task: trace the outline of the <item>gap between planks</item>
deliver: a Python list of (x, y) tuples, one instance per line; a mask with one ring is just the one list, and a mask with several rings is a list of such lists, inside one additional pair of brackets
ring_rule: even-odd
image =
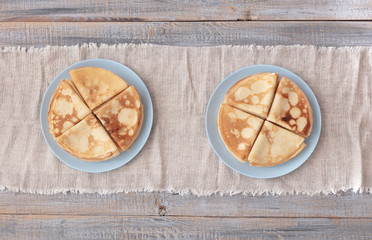
[(372, 217), (331, 217), (327, 216), (323, 217), (317, 217), (313, 216), (305, 217), (297, 217), (275, 216), (218, 216), (196, 215), (160, 215), (162, 214), (154, 215), (108, 215), (102, 214), (98, 215), (88, 214), (78, 214), (74, 215), (70, 214), (48, 214), (50, 213), (44, 214), (20, 214), (22, 213), (8, 214), (0, 213), (0, 219), (2, 215), (3, 216), (42, 216), (59, 217), (63, 218), (68, 217), (111, 217), (134, 218), (146, 218), (146, 217), (150, 218), (154, 217), (155, 218), (188, 218), (219, 219), (321, 219), (344, 220), (359, 220), (357, 219), (364, 220), (372, 220)]
[(61, 21), (52, 21), (47, 18), (39, 18), (31, 20), (25, 19), (16, 20), (8, 21), (0, 21), (0, 23), (215, 23), (246, 22), (372, 22), (372, 19), (365, 18), (357, 19), (316, 19), (312, 20), (302, 19), (286, 19), (282, 20), (278, 19), (259, 20), (245, 19), (221, 20), (156, 20), (134, 19), (125, 19), (127, 18), (119, 19), (107, 19), (109, 20), (101, 19), (91, 19), (84, 21), (77, 20), (71, 19), (72, 20), (64, 19)]

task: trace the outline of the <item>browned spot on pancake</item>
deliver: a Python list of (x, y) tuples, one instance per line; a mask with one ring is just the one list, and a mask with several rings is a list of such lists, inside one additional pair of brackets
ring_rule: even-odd
[(285, 116), (281, 118), (281, 120), (288, 123), (289, 125), (289, 122), (292, 118), (288, 112), (287, 112)]
[(89, 102), (96, 103), (97, 99), (95, 95), (93, 94), (97, 92), (98, 92), (99, 88), (96, 84), (95, 86), (94, 86), (91, 88), (89, 88), (89, 96), (87, 100)]
[[(265, 126), (265, 122), (261, 130), (262, 132), (265, 136), (269, 143), (269, 147), (270, 146), (268, 150), (268, 156), (271, 156), (271, 147), (273, 144), (273, 136), (272, 138), (271, 134), (276, 134), (276, 131), (270, 130)], [(276, 126), (271, 126), (274, 127)]]
[(120, 125), (118, 121), (117, 122), (117, 118), (110, 118), (102, 117), (103, 122), (104, 120), (104, 124), (105, 126), (109, 126), (111, 127), (107, 127), (107, 131), (111, 134), (110, 135), (116, 134), (115, 133), (120, 130)]
[(263, 126), (261, 130), (262, 134), (264, 134), (266, 138), (269, 142), (271, 145), (272, 143), (272, 139), (270, 135), (270, 133), (271, 131), (264, 126)]
[(90, 147), (94, 146), (95, 144), (95, 140), (93, 136), (91, 135), (89, 135), (88, 138), (88, 143)]
[[(63, 117), (60, 115), (58, 115), (54, 112), (52, 120), (53, 124), (53, 126), (55, 129), (59, 129), (58, 133), (55, 134), (56, 137), (62, 134), (62, 132), (63, 126), (65, 122), (69, 121), (73, 123), (77, 123), (79, 120), (77, 114), (77, 112), (75, 108), (73, 108), (73, 112), (72, 114), (68, 114)], [(73, 120), (74, 118), (78, 120), (74, 122)], [(58, 116), (59, 118), (57, 119), (56, 117)]]
[(59, 89), (59, 93), (57, 98), (60, 99), (64, 99), (68, 102), (72, 102), (71, 96), (70, 95), (66, 95), (62, 94), (62, 91), (63, 90)]
[[(284, 116), (282, 114), (281, 119), (281, 120), (289, 124), (289, 122), (292, 118), (290, 114), (289, 113), (289, 112), (291, 108), (290, 107), (289, 111), (286, 112)], [(281, 92), (281, 96), (284, 98), (287, 98), (288, 100), (288, 93), (285, 93)]]
[(307, 116), (306, 121), (307, 119), (307, 124), (305, 126), (302, 131), (304, 134), (307, 134), (310, 129), (309, 119)]
[(283, 98), (287, 98), (288, 100), (288, 93), (285, 93), (281, 92), (281, 94)]
[(101, 117), (101, 118), (104, 122), (106, 124), (111, 124), (111, 122), (113, 119), (105, 117)]

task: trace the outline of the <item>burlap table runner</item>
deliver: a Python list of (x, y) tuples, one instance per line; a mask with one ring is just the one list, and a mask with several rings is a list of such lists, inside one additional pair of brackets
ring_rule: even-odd
[[(99, 46), (91, 45), (64, 47), (50, 47), (35, 49), (6, 48), (0, 51), (0, 99), (1, 104), (0, 113), (0, 189), (42, 193), (54, 193), (70, 191), (108, 193), (118, 192), (163, 190), (204, 195), (215, 193), (229, 194), (240, 193), (248, 194), (275, 193), (327, 193), (350, 189), (368, 191), (372, 186), (372, 108), (372, 48), (319, 48), (311, 46), (286, 46), (266, 47), (252, 46), (182, 47), (147, 45), (131, 45)], [(229, 74), (241, 68), (255, 64), (272, 64), (286, 68), (296, 73), (311, 87), (319, 101), (323, 117), (321, 137), (317, 147), (306, 163), (290, 174), (274, 179), (254, 179), (240, 175), (223, 164), (210, 147), (205, 130), (205, 115), (207, 103), (215, 87)], [(64, 164), (52, 154), (42, 136), (39, 119), (41, 101), (46, 88), (58, 73), (73, 63), (89, 58), (106, 58), (120, 62), (135, 71), (147, 85), (152, 97), (154, 108), (154, 124), (149, 140), (138, 156), (128, 164), (116, 170), (105, 173), (86, 173), (75, 170)]]

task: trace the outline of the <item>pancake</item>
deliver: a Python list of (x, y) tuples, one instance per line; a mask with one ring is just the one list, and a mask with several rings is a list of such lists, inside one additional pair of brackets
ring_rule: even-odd
[(304, 142), (305, 138), (290, 131), (275, 125), (267, 121), (265, 121), (263, 126), (252, 148), (248, 158), (251, 166), (262, 167), (272, 166), (280, 164), (285, 162), (296, 156), (306, 145)]
[(136, 139), (141, 129), (143, 120), (143, 105), (140, 97), (136, 89), (132, 86), (131, 86), (108, 102), (99, 108), (94, 112), (101, 122), (112, 138), (120, 148), (121, 151), (125, 151), (129, 149)]
[(247, 77), (239, 81), (231, 87), (225, 96), (223, 103), (233, 106), (244, 111), (262, 118), (266, 118), (268, 114), (274, 95), (277, 86), (278, 80), (278, 74), (274, 73), (259, 73)]
[(119, 151), (115, 144), (112, 140), (96, 117), (92, 113), (80, 122), (68, 130), (66, 132), (56, 139), (59, 146), (72, 155), (80, 159), (90, 161), (101, 161), (109, 159), (114, 157), (118, 155)]
[(298, 86), (292, 81), (286, 77), (282, 77), (280, 82), (276, 93), (274, 99), (269, 115), (267, 119), (268, 120), (303, 136), (307, 137), (310, 135), (312, 127), (312, 112), (311, 107), (306, 96)]
[(235, 108), (228, 105), (222, 104), (219, 111), (218, 115), (217, 124), (218, 131), (224, 143), (227, 148), (235, 158), (244, 163), (247, 162), (248, 155), (257, 136), (263, 123), (263, 120), (259, 118)]
[(83, 67), (70, 70), (69, 72), (72, 81), (90, 109), (93, 110), (97, 107), (128, 87), (128, 84), (121, 78), (112, 72), (108, 70), (96, 67)]
[(55, 91), (51, 99), (49, 106), (48, 115), (49, 131), (54, 137), (58, 137), (84, 118), (91, 112), (84, 102), (77, 93), (67, 80), (62, 80)]

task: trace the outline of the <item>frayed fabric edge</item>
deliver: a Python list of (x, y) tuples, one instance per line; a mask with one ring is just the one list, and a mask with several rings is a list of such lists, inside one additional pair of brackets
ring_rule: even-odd
[(94, 49), (99, 48), (122, 48), (126, 47), (133, 48), (142, 47), (140, 48), (155, 47), (161, 47), (184, 48), (191, 48), (195, 49), (202, 48), (243, 48), (263, 50), (272, 50), (278, 48), (311, 48), (315, 50), (320, 52), (324, 52), (336, 50), (347, 51), (356, 51), (367, 50), (372, 51), (372, 47), (360, 46), (342, 46), (338, 47), (326, 46), (304, 45), (298, 45), (300, 44), (292, 45), (266, 45), (268, 46), (254, 44), (248, 45), (227, 45), (205, 46), (181, 46), (163, 45), (147, 43), (142, 43), (138, 44), (130, 43), (108, 44), (87, 43), (73, 45), (67, 46), (69, 45), (57, 46), (53, 45), (48, 45), (44, 47), (23, 47), (19, 46), (9, 47), (0, 47), (0, 53), (14, 52), (35, 53), (41, 53), (52, 50), (58, 48), (70, 49), (81, 48), (90, 48)]
[(44, 189), (35, 189), (23, 188), (4, 186), (0, 186), (0, 191), (7, 191), (25, 193), (52, 195), (53, 194), (67, 194), (71, 193), (80, 194), (98, 194), (102, 195), (106, 194), (129, 193), (146, 193), (161, 192), (173, 194), (177, 194), (182, 196), (189, 195), (194, 195), (202, 197), (213, 196), (211, 195), (228, 196), (240, 195), (249, 196), (273, 196), (296, 195), (318, 196), (325, 195), (333, 195), (338, 194), (341, 192), (348, 192), (350, 191), (357, 194), (361, 194), (365, 193), (370, 194), (372, 193), (371, 188), (366, 188), (362, 187), (358, 188), (348, 187), (337, 189), (331, 189), (315, 191), (294, 190), (290, 191), (280, 190), (258, 190), (236, 191), (232, 190), (230, 191), (216, 190), (202, 191), (195, 189), (184, 189), (172, 187), (164, 188), (153, 188), (153, 187), (134, 189), (124, 189), (108, 190), (100, 189), (100, 190), (81, 188), (66, 188)]

